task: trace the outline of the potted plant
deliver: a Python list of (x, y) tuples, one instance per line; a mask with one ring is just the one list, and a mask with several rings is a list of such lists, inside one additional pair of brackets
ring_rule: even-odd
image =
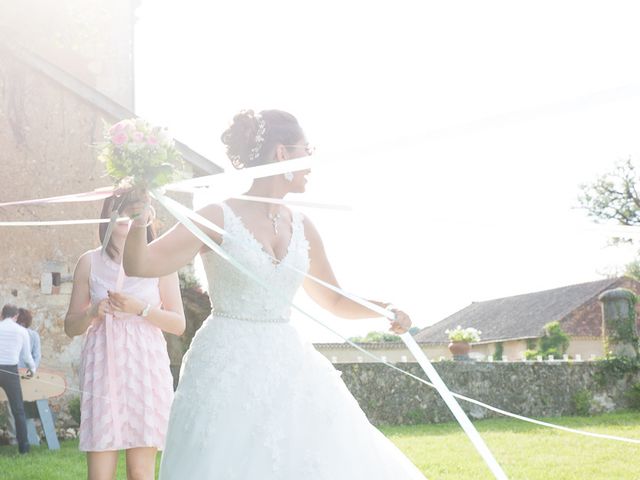
[(466, 360), (470, 357), (468, 355), (471, 349), (470, 343), (479, 341), (481, 332), (475, 328), (469, 327), (464, 329), (460, 326), (458, 326), (454, 329), (445, 331), (451, 342), (448, 347), (455, 360)]

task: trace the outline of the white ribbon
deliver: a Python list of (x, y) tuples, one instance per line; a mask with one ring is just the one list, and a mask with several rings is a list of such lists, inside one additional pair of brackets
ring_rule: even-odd
[[(254, 180), (258, 178), (266, 177), (291, 171), (296, 171), (309, 169), (312, 163), (309, 157), (304, 157), (253, 167), (248, 167), (241, 170), (234, 170), (172, 183), (164, 186), (163, 190), (193, 193), (203, 188), (213, 187), (220, 182), (232, 179), (243, 179)], [(113, 187), (104, 187), (87, 192), (27, 200), (0, 203), (0, 207), (24, 205), (37, 205), (63, 203), (87, 202), (106, 199), (118, 190)], [(233, 197), (246, 200), (315, 208), (323, 208), (337, 210), (351, 210), (348, 206), (305, 201), (277, 199), (272, 198), (246, 195), (238, 195)], [(44, 223), (35, 223), (28, 225), (47, 225)], [(13, 223), (0, 226), (11, 226), (17, 223)], [(71, 220), (68, 224), (75, 224)], [(66, 223), (56, 223), (62, 225)]]
[(232, 198), (250, 201), (268, 203), (282, 205), (287, 205), (303, 207), (319, 208), (346, 211), (352, 211), (351, 207), (346, 205), (332, 204), (294, 200), (288, 200), (269, 197), (246, 195), (236, 195), (231, 197)]
[[(45, 380), (43, 380), (37, 377), (38, 373), (31, 377), (25, 377), (20, 373), (16, 373), (4, 370), (3, 369), (3, 373), (4, 373), (20, 377), (21, 379), (25, 379), (33, 383), (33, 382), (56, 386), (58, 387), (61, 385), (58, 383), (52, 382)], [(65, 379), (65, 391), (68, 390), (76, 392), (82, 395), (87, 395), (102, 399), (109, 400), (109, 397), (94, 394), (90, 392), (79, 389), (74, 388), (67, 385)], [(41, 365), (38, 369), (46, 368)]]
[(220, 182), (224, 182), (233, 179), (242, 179), (253, 180), (260, 178), (267, 177), (290, 172), (310, 169), (317, 160), (312, 160), (312, 157), (304, 157), (295, 159), (282, 161), (253, 167), (249, 167), (238, 170), (232, 170), (217, 174), (199, 177), (169, 184), (164, 186), (164, 190), (175, 191), (192, 192), (194, 188), (200, 188), (211, 187)]
[[(108, 219), (95, 219), (73, 220), (40, 221), (0, 221), (0, 226), (9, 227), (40, 226), (48, 226), (71, 225), (99, 224), (104, 223), (109, 223), (111, 219), (107, 218)], [(117, 221), (128, 221), (128, 217), (122, 217), (117, 219)]]
[(42, 204), (65, 203), (82, 202), (102, 200), (114, 194), (115, 189), (112, 187), (104, 187), (106, 188), (97, 189), (93, 191), (85, 192), (77, 194), (73, 194), (58, 196), (35, 199), (30, 200), (16, 201), (0, 203), (0, 207), (34, 204)]

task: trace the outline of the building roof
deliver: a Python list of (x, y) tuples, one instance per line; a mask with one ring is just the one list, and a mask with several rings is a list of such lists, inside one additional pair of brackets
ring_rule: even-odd
[[(572, 318), (572, 313), (589, 303), (597, 303), (598, 296), (603, 292), (630, 280), (623, 277), (602, 280), (509, 297), (473, 303), (441, 321), (422, 330), (415, 335), (416, 341), (445, 343), (449, 342), (446, 330), (455, 328), (459, 325), (464, 328), (471, 327), (478, 329), (482, 332), (481, 336), (482, 342), (514, 339), (535, 338), (542, 335), (544, 325), (550, 322)], [(571, 335), (583, 335), (583, 331), (570, 331), (575, 322), (571, 321), (564, 330)]]
[[(47, 77), (62, 87), (70, 91), (90, 104), (100, 111), (106, 116), (116, 121), (126, 118), (133, 118), (136, 114), (94, 88), (86, 84), (61, 68), (32, 52), (23, 46), (16, 43), (6, 31), (0, 28), (0, 50), (5, 51), (34, 70)], [(213, 174), (222, 172), (224, 169), (176, 139), (176, 145), (186, 161), (191, 165), (201, 174)]]

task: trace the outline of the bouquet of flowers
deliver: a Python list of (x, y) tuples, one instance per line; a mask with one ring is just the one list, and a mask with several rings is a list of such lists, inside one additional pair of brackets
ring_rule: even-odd
[(177, 178), (177, 171), (182, 170), (183, 164), (182, 157), (176, 148), (174, 141), (165, 128), (151, 126), (147, 121), (137, 118), (121, 120), (109, 128), (105, 134), (105, 141), (99, 145), (100, 149), (99, 159), (104, 163), (108, 174), (113, 178), (117, 187), (127, 190), (134, 188), (143, 190), (160, 187), (173, 181)]
[(450, 340), (454, 342), (478, 342), (480, 339), (480, 335), (482, 332), (474, 328), (470, 327), (463, 329), (459, 325), (453, 330), (446, 330), (445, 332), (449, 337)]

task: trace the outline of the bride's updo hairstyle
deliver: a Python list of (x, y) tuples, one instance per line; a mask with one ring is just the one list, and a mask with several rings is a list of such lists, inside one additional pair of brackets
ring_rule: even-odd
[(227, 155), (235, 168), (240, 169), (246, 167), (251, 167), (271, 163), (274, 159), (275, 148), (277, 144), (293, 145), (304, 138), (304, 134), (296, 118), (289, 113), (279, 110), (265, 110), (255, 114), (252, 110), (244, 110), (234, 116), (232, 124), (221, 134), (221, 141), (226, 145)]

